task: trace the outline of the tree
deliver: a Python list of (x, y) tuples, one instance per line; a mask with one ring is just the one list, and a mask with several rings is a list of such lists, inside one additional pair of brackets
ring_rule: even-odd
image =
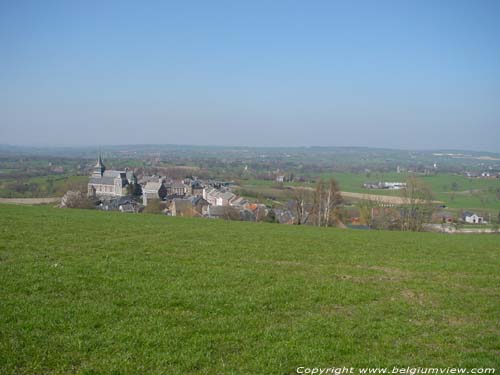
[(420, 180), (414, 177), (409, 177), (406, 182), (406, 187), (402, 191), (402, 195), (404, 199), (405, 203), (400, 209), (401, 217), (401, 230), (406, 231), (422, 231), (424, 223), (428, 222), (432, 215), (434, 209), (433, 194), (429, 186), (428, 186)]
[(228, 206), (224, 206), (223, 213), (223, 219), (227, 220), (236, 221), (242, 221), (239, 210), (234, 207)]
[(158, 199), (149, 199), (146, 206), (143, 211), (145, 213), (149, 213), (158, 214), (162, 213), (165, 208), (165, 204), (164, 204)]
[(47, 185), (47, 195), (50, 196), (54, 193), (54, 179), (51, 177), (50, 177), (46, 179)]
[(337, 181), (332, 178), (327, 182), (320, 178), (317, 183), (313, 198), (313, 204), (315, 217), (317, 226), (331, 226), (340, 220), (340, 212), (339, 208), (343, 201)]
[(313, 197), (313, 204), (316, 221), (316, 226), (323, 226), (323, 212), (324, 198), (326, 194), (325, 189), (325, 185), (324, 181), (321, 177), (317, 182)]
[(299, 187), (291, 189), (293, 202), (292, 205), (292, 209), (295, 215), (295, 224), (298, 225), (306, 224), (310, 216), (311, 210), (311, 192), (307, 189)]
[(273, 209), (269, 209), (266, 216), (264, 217), (262, 221), (265, 222), (270, 223), (274, 223), (278, 222), (277, 218), (276, 217), (275, 211)]
[(140, 185), (141, 184), (128, 184), (126, 189), (127, 193), (127, 195), (135, 197), (140, 197), (142, 194), (142, 189)]
[(265, 221), (266, 218), (268, 213), (266, 208), (261, 206), (258, 206), (255, 211), (255, 219), (257, 222), (264, 221)]
[(360, 216), (360, 222), (365, 225), (371, 228), (373, 224), (373, 209), (377, 206), (377, 202), (371, 199), (362, 199), (364, 200), (360, 200), (358, 204)]
[(60, 207), (63, 208), (73, 208), (88, 209), (95, 208), (96, 204), (95, 201), (88, 197), (83, 193), (79, 191), (67, 191), (63, 197), (62, 196)]

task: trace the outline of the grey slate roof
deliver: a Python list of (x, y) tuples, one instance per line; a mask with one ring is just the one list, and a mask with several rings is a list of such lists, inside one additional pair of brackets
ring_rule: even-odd
[(148, 181), (150, 182), (147, 182), (143, 189), (143, 190), (147, 192), (151, 192), (153, 191), (158, 192), (161, 187), (162, 183), (158, 181), (154, 182), (152, 181)]
[(112, 177), (104, 177), (100, 178), (96, 177), (90, 177), (89, 179), (89, 183), (94, 184), (110, 185), (114, 185), (114, 178)]
[(235, 197), (235, 194), (234, 194), (230, 192), (223, 192), (225, 193), (221, 193), (220, 196), (221, 198), (229, 200)]
[(114, 170), (105, 170), (103, 174), (103, 177), (111, 177), (115, 178), (117, 177), (121, 177), (121, 174), (125, 172), (123, 172)]

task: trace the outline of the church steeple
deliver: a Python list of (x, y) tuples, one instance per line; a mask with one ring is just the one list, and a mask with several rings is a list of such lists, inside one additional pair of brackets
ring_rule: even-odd
[(93, 173), (92, 176), (95, 177), (102, 177), (105, 170), (106, 169), (102, 161), (101, 153), (99, 151), (97, 162), (93, 169)]

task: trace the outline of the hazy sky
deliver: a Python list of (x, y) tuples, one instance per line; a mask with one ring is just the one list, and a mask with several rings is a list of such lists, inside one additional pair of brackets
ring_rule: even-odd
[(500, 1), (469, 0), (319, 1), (311, 0), (289, 1), (123, 1), (21, 1), (0, 1), (0, 143), (36, 145), (83, 145), (149, 143), (283, 146), (311, 145), (332, 146), (365, 146), (407, 148), (459, 148), (500, 151)]

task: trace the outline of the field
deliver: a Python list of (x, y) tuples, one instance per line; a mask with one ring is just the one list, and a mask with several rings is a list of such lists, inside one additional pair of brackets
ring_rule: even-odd
[(41, 176), (18, 179), (9, 178), (8, 173), (0, 179), (0, 197), (5, 198), (27, 198), (50, 197), (62, 197), (67, 190), (78, 190), (85, 191), (88, 181), (88, 176), (64, 175), (53, 175)]
[(500, 363), (500, 243), (497, 235), (443, 235), (439, 234), (361, 231), (141, 215), (9, 205), (0, 206), (0, 374), (294, 374), (296, 366), (426, 366), (498, 367)]
[[(422, 175), (416, 175), (431, 188), (437, 200), (445, 203), (449, 208), (457, 210), (468, 210), (493, 213), (493, 215), (498, 214), (500, 207), (500, 179), (468, 178), (464, 176), (447, 173), (437, 173), (439, 174), (426, 176)], [(360, 173), (338, 172), (337, 173), (320, 175), (325, 179), (333, 177), (338, 181), (342, 190), (348, 192), (381, 195), (399, 196), (401, 192), (396, 190), (374, 189), (366, 189), (362, 187), (363, 183), (383, 181), (397, 181), (404, 182), (409, 175), (404, 173)], [(260, 195), (281, 197), (283, 192), (272, 187), (276, 185), (274, 181), (252, 180), (241, 180), (241, 186), (244, 191), (251, 193), (255, 196)], [(294, 183), (285, 186), (295, 186), (302, 184)]]

